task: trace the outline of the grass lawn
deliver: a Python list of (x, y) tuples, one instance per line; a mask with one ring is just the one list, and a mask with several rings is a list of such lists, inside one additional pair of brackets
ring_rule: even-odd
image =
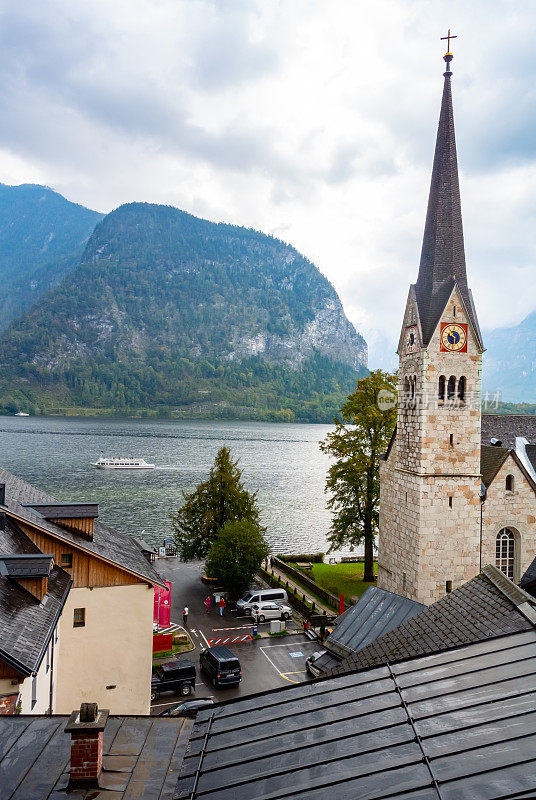
[[(352, 597), (360, 597), (372, 583), (363, 581), (363, 576), (364, 566), (363, 562), (358, 562), (354, 563), (340, 563), (333, 565), (322, 563), (314, 563), (312, 573), (317, 584), (338, 597), (343, 593), (346, 601), (349, 602)], [(375, 560), (374, 565), (374, 571), (377, 575), (377, 563)]]

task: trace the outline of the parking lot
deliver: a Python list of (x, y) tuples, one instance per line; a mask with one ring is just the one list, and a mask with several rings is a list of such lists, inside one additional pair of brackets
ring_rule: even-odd
[[(196, 648), (182, 657), (192, 659), (197, 669), (195, 698), (211, 697), (216, 701), (249, 695), (254, 693), (309, 680), (305, 667), (305, 659), (319, 648), (318, 643), (307, 638), (303, 633), (291, 634), (287, 637), (252, 639), (252, 622), (250, 617), (239, 616), (233, 611), (226, 610), (221, 617), (215, 608), (207, 616), (202, 602), (209, 592), (200, 579), (202, 564), (198, 562), (182, 563), (175, 560), (161, 560), (156, 563), (157, 572), (172, 582), (172, 621), (181, 623), (184, 604), (189, 607), (188, 631)], [(217, 690), (199, 671), (199, 655), (201, 650), (212, 644), (226, 644), (240, 660), (242, 671), (242, 683)], [(152, 713), (160, 713), (167, 708), (180, 702), (182, 698), (173, 694), (162, 694), (152, 705)], [(259, 632), (269, 630), (269, 622), (259, 624)], [(288, 628), (297, 628), (296, 624), (289, 621)]]

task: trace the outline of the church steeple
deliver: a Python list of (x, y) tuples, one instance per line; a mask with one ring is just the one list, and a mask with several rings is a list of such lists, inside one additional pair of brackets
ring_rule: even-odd
[(450, 62), (454, 59), (448, 48), (444, 58), (446, 66), (445, 77), (426, 220), (418, 279), (415, 287), (423, 338), (423, 346), (428, 345), (455, 284), (457, 284), (480, 345), (482, 345), (478, 322), (467, 280), (464, 245), (452, 99)]

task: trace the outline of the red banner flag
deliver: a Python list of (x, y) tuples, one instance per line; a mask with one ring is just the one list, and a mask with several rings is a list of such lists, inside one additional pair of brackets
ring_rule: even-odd
[(164, 580), (167, 588), (161, 588), (160, 602), (159, 607), (159, 628), (169, 628), (171, 623), (170, 617), (171, 613), (171, 582)]
[(343, 614), (345, 609), (344, 598), (344, 596), (342, 592), (340, 596), (339, 609), (339, 615)]

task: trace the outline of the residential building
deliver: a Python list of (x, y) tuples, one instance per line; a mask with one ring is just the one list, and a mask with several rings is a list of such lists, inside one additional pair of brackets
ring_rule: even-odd
[[(54, 565), (51, 571), (60, 570), (72, 583), (57, 624), (58, 632), (55, 653), (55, 686), (52, 710), (57, 713), (69, 713), (83, 701), (97, 702), (118, 714), (148, 713), (150, 704), (154, 586), (164, 584), (132, 538), (99, 521), (98, 504), (60, 502), (4, 470), (0, 470), (0, 513), (5, 513), (8, 529), (16, 531), (18, 537), (24, 536), (38, 553), (46, 554)], [(25, 681), (21, 689), (23, 708), (27, 708), (28, 689)], [(0, 640), (4, 640), (4, 630), (0, 629)]]

